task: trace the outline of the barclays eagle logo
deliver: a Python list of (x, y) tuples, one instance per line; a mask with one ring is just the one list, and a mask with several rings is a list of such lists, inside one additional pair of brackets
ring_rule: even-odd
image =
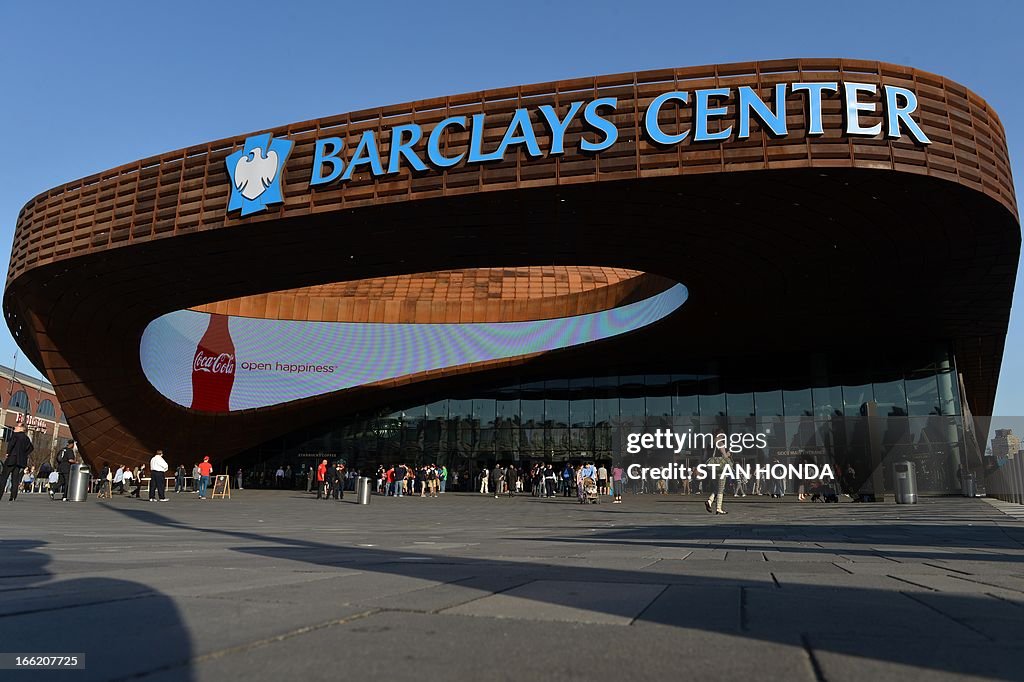
[(232, 181), (231, 193), (227, 211), (241, 210), (241, 217), (264, 210), (271, 204), (281, 203), (283, 199), (280, 184), (281, 172), (293, 146), (293, 142), (286, 139), (271, 139), (272, 135), (268, 133), (247, 138), (242, 149), (228, 156), (226, 160), (227, 169)]

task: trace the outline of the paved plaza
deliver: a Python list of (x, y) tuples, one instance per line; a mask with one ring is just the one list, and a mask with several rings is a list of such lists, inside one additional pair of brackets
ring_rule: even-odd
[(269, 680), (517, 680), (756, 679), (761, 680), (1024, 679), (1024, 522), (983, 499), (925, 499), (917, 506), (800, 503), (762, 498), (729, 501), (727, 516), (709, 516), (694, 496), (628, 496), (622, 505), (579, 506), (574, 500), (445, 495), (437, 499), (374, 497), (368, 507), (346, 502), (317, 502), (301, 492), (245, 491), (228, 501), (201, 501), (182, 493), (164, 504), (115, 497), (111, 502), (59, 503), (37, 494), (1, 506), (0, 633), (3, 652), (86, 652), (86, 671), (19, 673), (22, 679)]

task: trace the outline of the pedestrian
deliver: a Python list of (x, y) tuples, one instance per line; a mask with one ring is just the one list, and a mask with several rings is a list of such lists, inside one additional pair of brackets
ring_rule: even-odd
[(612, 469), (612, 481), (614, 497), (613, 498), (613, 503), (621, 503), (624, 481), (624, 470), (620, 465), (615, 464)]
[(544, 469), (543, 476), (545, 484), (546, 497), (555, 497), (558, 479), (553, 466), (549, 463)]
[[(782, 498), (785, 494), (785, 478), (772, 478), (770, 480), (771, 498)], [(777, 457), (772, 460), (772, 469), (777, 465), (781, 465), (780, 461)]]
[(151, 502), (156, 501), (164, 502), (168, 501), (166, 494), (166, 474), (169, 468), (168, 464), (164, 458), (162, 450), (156, 450), (155, 454), (150, 461), (150, 468), (151, 474), (149, 490), (149, 499)]
[(333, 490), (333, 498), (336, 500), (344, 500), (345, 469), (344, 464), (339, 460), (333, 470), (330, 484)]
[(317, 494), (317, 499), (328, 499), (328, 488), (329, 484), (328, 473), (328, 464), (326, 459), (323, 459), (317, 468), (316, 472)]
[(446, 486), (448, 478), (449, 473), (448, 469), (446, 465), (442, 465), (438, 478), (439, 482), (439, 490), (440, 494), (444, 494), (446, 490)]
[(519, 485), (519, 472), (510, 464), (507, 468), (505, 474), (505, 486), (507, 490), (507, 493), (510, 498), (514, 497)]
[(175, 472), (175, 487), (174, 491), (176, 494), (185, 491), (186, 470), (183, 464), (179, 464)]
[(120, 495), (123, 495), (125, 491), (125, 481), (124, 477), (126, 472), (126, 467), (120, 464), (114, 475), (114, 486), (118, 488)]
[(735, 486), (734, 491), (734, 497), (745, 497), (747, 494), (746, 488), (748, 479), (744, 472), (743, 467), (737, 467), (736, 470)]
[(243, 490), (243, 471), (240, 467), (236, 474), (236, 484), (237, 482), (236, 489), (239, 490)]
[(209, 461), (209, 456), (204, 456), (203, 462), (197, 465), (197, 467), (199, 474), (198, 486), (199, 499), (206, 499), (206, 492), (210, 482), (210, 478), (213, 468)]
[(603, 462), (602, 462), (597, 470), (597, 479), (598, 495), (608, 495), (608, 471)]
[(108, 462), (105, 462), (99, 476), (100, 480), (100, 487), (98, 497), (98, 499), (111, 499), (113, 473), (111, 467)]
[(132, 496), (137, 499), (141, 499), (141, 490), (142, 480), (145, 474), (145, 465), (143, 464), (136, 468), (133, 475), (134, 483), (134, 489)]
[(574, 477), (574, 472), (569, 462), (567, 462), (562, 472), (562, 487), (563, 497), (571, 497), (571, 483)]
[(496, 463), (491, 472), (491, 481), (494, 497), (496, 500), (502, 492), (502, 485), (505, 477), (504, 472), (500, 464)]
[(35, 448), (26, 434), (24, 426), (19, 424), (14, 427), (14, 431), (8, 443), (7, 454), (2, 471), (4, 488), (9, 480), (11, 486), (10, 491), (9, 502), (16, 501), (18, 494), (18, 490), (22, 481), (22, 472), (28, 463), (28, 457)]
[(480, 481), (479, 494), (488, 494), (489, 490), (489, 473), (490, 473), (486, 467), (483, 467), (480, 472)]
[(714, 440), (716, 448), (711, 457), (707, 460), (707, 464), (713, 466), (710, 470), (713, 478), (712, 493), (706, 501), (705, 506), (707, 512), (717, 514), (727, 514), (723, 507), (726, 478), (722, 470), (724, 466), (731, 463), (732, 459), (726, 445), (728, 440), (724, 432), (720, 429), (716, 429), (714, 433)]
[(31, 495), (35, 478), (33, 467), (29, 466), (25, 471), (25, 473), (22, 478), (23, 484), (23, 491)]
[(39, 467), (38, 471), (35, 476), (35, 486), (38, 492), (44, 492), (48, 487), (48, 478), (53, 469), (49, 461), (44, 461)]
[(123, 464), (122, 464), (120, 469), (121, 473), (121, 495), (132, 492), (128, 489), (131, 485), (131, 468)]
[(76, 455), (74, 448), (74, 440), (69, 440), (64, 447), (59, 452), (57, 456), (58, 488), (62, 496), (62, 500), (67, 501), (68, 484), (70, 475), (71, 466), (77, 462)]
[(283, 487), (283, 483), (285, 478), (285, 472), (283, 468), (279, 465), (275, 473), (275, 486), (279, 489)]

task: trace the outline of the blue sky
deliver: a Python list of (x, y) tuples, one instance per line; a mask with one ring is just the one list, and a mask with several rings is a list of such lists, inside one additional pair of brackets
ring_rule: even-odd
[[(7, 264), (18, 210), (35, 194), (62, 183), (150, 155), (232, 135), (357, 109), (488, 88), (634, 70), (787, 57), (850, 57), (889, 61), (935, 72), (965, 84), (992, 104), (1006, 126), (1018, 197), (1024, 171), (1024, 94), (1020, 72), (1024, 59), (1024, 4), (1017, 1), (847, 3), (681, 2), (345, 2), (70, 2), (48, 3), (9, 0), (0, 6), (0, 114), (5, 168), (0, 185), (0, 257)], [(1024, 288), (1020, 270), (995, 413), (1024, 416)], [(16, 347), (5, 326), (0, 331), (0, 363), (10, 366)], [(17, 368), (38, 375), (21, 355)]]

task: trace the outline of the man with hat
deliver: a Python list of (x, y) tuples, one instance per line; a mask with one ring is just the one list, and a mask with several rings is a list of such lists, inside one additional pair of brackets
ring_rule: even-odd
[(338, 460), (331, 472), (330, 486), (333, 492), (333, 499), (338, 500), (344, 500), (345, 468), (343, 462)]
[(206, 494), (213, 468), (209, 461), (209, 456), (204, 456), (203, 462), (198, 465), (198, 468), (200, 476), (198, 484), (198, 489), (199, 499), (206, 499)]
[(77, 462), (77, 454), (74, 449), (75, 441), (70, 439), (57, 455), (56, 461), (57, 465), (56, 467), (59, 477), (58, 488), (61, 492), (63, 501), (67, 501), (67, 497), (71, 466)]

